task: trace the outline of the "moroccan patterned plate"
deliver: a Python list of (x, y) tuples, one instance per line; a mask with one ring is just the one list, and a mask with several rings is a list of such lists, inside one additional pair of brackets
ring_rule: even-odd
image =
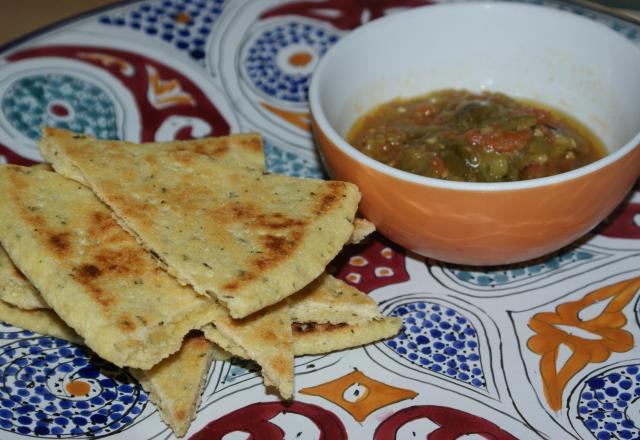
[[(265, 392), (259, 375), (247, 364), (216, 362), (211, 370), (201, 406), (188, 436), (201, 432), (224, 432), (227, 440), (247, 438), (247, 432), (265, 433), (264, 426), (278, 426), (282, 433), (261, 438), (492, 439), (640, 439), (640, 352), (635, 339), (640, 338), (640, 193), (638, 187), (623, 206), (584, 241), (547, 258), (525, 265), (478, 271), (426, 260), (411, 255), (379, 235), (367, 244), (348, 248), (334, 263), (335, 274), (376, 298), (385, 314), (403, 317), (404, 330), (394, 339), (356, 349), (296, 360), (296, 401), (287, 407)], [(319, 59), (342, 36), (363, 23), (398, 10), (431, 3), (425, 0), (293, 1), (265, 0), (149, 0), (120, 5), (55, 26), (4, 48), (0, 56), (0, 161), (27, 165), (42, 160), (35, 146), (41, 124), (90, 132), (102, 138), (120, 138), (135, 141), (161, 141), (256, 130), (264, 136), (269, 170), (299, 176), (323, 176), (311, 141), (306, 99), (309, 77)], [(83, 348), (6, 325), (0, 325), (0, 437), (152, 439), (172, 437), (145, 393), (128, 373), (108, 365)], [(571, 11), (602, 22), (640, 44), (639, 28), (627, 21), (551, 0), (533, 2)]]

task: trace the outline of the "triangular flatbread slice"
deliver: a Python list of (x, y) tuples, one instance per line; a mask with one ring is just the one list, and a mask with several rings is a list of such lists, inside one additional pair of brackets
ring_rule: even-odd
[[(149, 148), (161, 151), (187, 151), (213, 157), (229, 165), (241, 167), (250, 167), (261, 171), (265, 171), (265, 161), (261, 136), (256, 133), (242, 133), (224, 136), (182, 141), (174, 141), (158, 143), (148, 143), (138, 144), (143, 148)], [(43, 138), (39, 145), (43, 157), (50, 162), (55, 164), (55, 169), (63, 175), (86, 185), (84, 178), (68, 157), (58, 154), (56, 150), (58, 143), (79, 138), (93, 139), (91, 136), (80, 134), (67, 130), (55, 128), (43, 127)], [(348, 242), (352, 244), (360, 242), (375, 230), (375, 225), (363, 218), (356, 218), (353, 225), (354, 229)], [(49, 167), (48, 163), (42, 165)]]
[(216, 353), (222, 353), (216, 347), (201, 334), (189, 334), (185, 339), (180, 351), (167, 358), (149, 370), (140, 370), (132, 369), (131, 372), (149, 394), (149, 398), (157, 407), (163, 420), (168, 424), (177, 437), (182, 437), (186, 434), (200, 404), (201, 397), (212, 362)]
[(354, 221), (354, 229), (351, 236), (349, 240), (349, 244), (356, 244), (362, 242), (365, 238), (371, 234), (376, 230), (375, 225), (366, 219), (362, 218), (355, 218)]
[(190, 330), (211, 322), (217, 308), (215, 302), (195, 293), (192, 289), (179, 285), (175, 279), (158, 268), (154, 260), (132, 237), (118, 226), (107, 207), (99, 201), (89, 189), (56, 173), (3, 164), (0, 171), (0, 242), (18, 268), (31, 281), (54, 311), (83, 338), (88, 346), (103, 358), (117, 365), (147, 369), (180, 348), (183, 336)]
[(294, 351), (295, 356), (304, 355), (321, 354), (363, 345), (395, 336), (399, 332), (402, 325), (402, 319), (394, 317), (386, 317), (365, 323), (349, 325), (351, 324), (294, 324), (293, 329)]
[[(258, 170), (264, 170), (264, 156), (261, 136), (256, 133), (244, 133), (224, 136), (181, 141), (174, 141), (158, 143), (148, 143), (138, 144), (138, 148), (147, 148), (157, 151), (183, 151), (196, 153), (212, 157), (231, 165), (254, 168)], [(75, 139), (96, 140), (91, 136), (77, 133), (63, 129), (44, 127), (42, 131), (44, 136), (38, 146), (44, 158), (53, 165), (54, 169), (65, 176), (86, 185), (84, 178), (68, 157), (58, 153), (56, 145)]]
[(261, 367), (265, 384), (275, 386), (283, 398), (288, 399), (292, 397), (294, 391), (292, 330), (288, 304), (285, 301), (271, 306), (241, 320), (220, 317), (213, 321), (216, 327), (232, 344), (240, 347), (248, 354), (248, 358), (256, 361)]
[[(354, 324), (322, 324), (310, 323), (300, 324), (294, 323), (292, 327), (294, 356), (299, 356), (317, 354), (322, 354), (363, 345), (395, 336), (400, 330), (402, 323), (401, 319), (393, 317), (383, 317), (366, 323)], [(212, 325), (207, 325), (202, 328), (205, 337), (233, 355), (245, 359), (250, 359), (249, 354), (241, 347), (235, 344)]]
[(360, 196), (356, 187), (348, 183), (267, 175), (250, 167), (231, 166), (207, 156), (186, 152), (160, 151), (147, 147), (123, 142), (82, 139), (59, 140), (43, 138), (40, 148), (71, 162), (98, 196), (111, 207), (127, 230), (133, 232), (170, 272), (183, 282), (190, 284), (200, 293), (212, 293), (227, 306), (233, 318), (241, 318), (285, 298), (315, 279), (348, 240), (353, 230), (353, 222)]
[(49, 308), (47, 304), (39, 293), (16, 266), (12, 262), (4, 249), (0, 245), (0, 300), (8, 303), (18, 308), (27, 310)]
[(0, 300), (0, 320), (11, 325), (27, 330), (50, 336), (56, 337), (74, 343), (83, 343), (82, 338), (71, 328), (51, 309), (40, 309), (24, 310)]
[(295, 323), (309, 323), (354, 324), (363, 323), (382, 318), (376, 302), (367, 295), (356, 288), (328, 274), (324, 273), (317, 279), (289, 298), (291, 320)]
[[(16, 307), (29, 310), (31, 309), (48, 308), (48, 306), (41, 296), (33, 286), (12, 262), (4, 249), (0, 245), (0, 301), (4, 301)], [(34, 165), (30, 168), (51, 171), (50, 164), (43, 163)]]
[[(187, 335), (179, 351), (166, 358), (149, 370), (130, 369), (130, 370), (150, 395), (150, 399), (157, 407), (163, 420), (168, 424), (177, 437), (182, 437), (187, 431), (191, 422), (195, 417), (210, 366), (213, 360), (228, 360), (231, 355), (207, 340), (202, 334), (195, 332)], [(83, 344), (83, 340), (51, 310), (21, 310), (0, 301), (0, 320), (9, 324), (45, 335), (56, 337), (74, 343)]]

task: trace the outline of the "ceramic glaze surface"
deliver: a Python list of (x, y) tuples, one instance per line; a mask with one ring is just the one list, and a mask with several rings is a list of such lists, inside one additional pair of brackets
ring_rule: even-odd
[[(335, 45), (364, 23), (411, 8), (440, 3), (423, 0), (343, 1), (223, 0), (146, 0), (123, 4), (71, 21), (2, 49), (0, 68), (0, 162), (27, 165), (42, 161), (35, 144), (41, 124), (74, 129), (100, 137), (156, 142), (256, 130), (263, 135), (267, 166), (271, 172), (318, 178), (331, 173), (353, 176), (368, 193), (361, 210), (381, 227), (367, 242), (346, 247), (328, 268), (332, 273), (376, 299), (383, 314), (402, 318), (403, 330), (393, 339), (350, 350), (296, 359), (296, 392), (292, 403), (281, 403), (265, 389), (254, 363), (215, 361), (210, 371), (196, 418), (185, 438), (256, 438), (347, 439), (463, 438), (526, 439), (637, 439), (640, 392), (638, 341), (640, 332), (640, 193), (630, 173), (640, 168), (638, 152), (597, 171), (598, 185), (586, 178), (552, 184), (545, 191), (530, 189), (516, 200), (495, 201), (492, 190), (463, 195), (444, 187), (425, 193), (421, 185), (361, 166), (326, 140), (321, 143), (328, 163), (320, 162), (312, 139), (307, 86), (314, 71)], [(0, 439), (59, 438), (154, 439), (174, 438), (147, 395), (131, 375), (99, 359), (83, 347), (6, 325), (0, 327)], [(553, 254), (514, 265), (470, 267), (425, 258), (407, 249), (420, 245), (420, 236), (429, 235), (443, 254), (469, 245), (482, 250), (483, 263), (504, 258), (504, 249), (528, 246), (544, 253), (552, 235), (564, 230), (568, 243), (590, 229), (588, 235)], [(640, 46), (640, 28), (627, 22), (580, 7), (549, 0), (534, 0), (550, 10), (561, 9), (597, 21)], [(456, 226), (443, 212), (453, 196), (465, 207), (455, 215), (479, 226)], [(479, 225), (494, 225), (497, 214), (510, 216), (510, 225), (482, 235)], [(556, 214), (553, 222), (541, 222), (536, 216), (547, 208)], [(398, 203), (406, 197), (418, 205), (413, 211)], [(620, 118), (620, 138), (633, 136)], [(380, 206), (395, 212), (392, 218), (381, 215)], [(617, 204), (614, 213), (597, 224)]]

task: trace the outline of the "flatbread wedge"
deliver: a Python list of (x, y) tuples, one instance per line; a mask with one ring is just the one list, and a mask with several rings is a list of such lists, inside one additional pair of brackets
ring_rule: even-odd
[[(41, 296), (33, 286), (12, 262), (4, 249), (0, 245), (0, 301), (5, 301), (11, 305), (23, 309), (29, 309), (48, 308), (48, 306)], [(34, 165), (30, 168), (52, 171), (49, 164), (43, 163)]]
[(13, 263), (4, 249), (0, 245), (0, 300), (19, 308), (28, 310), (35, 309), (50, 308), (44, 300), (40, 294)]
[(131, 372), (149, 394), (150, 399), (158, 409), (161, 416), (177, 437), (183, 437), (187, 432), (200, 404), (201, 397), (212, 362), (217, 354), (221, 353), (216, 347), (201, 334), (196, 333), (187, 335), (179, 352), (172, 355), (149, 370), (142, 370), (132, 369)]
[[(52, 139), (45, 137), (40, 144), (42, 149), (71, 163), (102, 201), (111, 207), (124, 227), (135, 235), (169, 272), (202, 294), (212, 293), (227, 307), (234, 318), (242, 318), (289, 296), (316, 278), (351, 236), (360, 193), (354, 185), (343, 182), (302, 179), (266, 174), (251, 167), (231, 166), (214, 158), (189, 152), (159, 151), (149, 147), (122, 142), (88, 139)], [(65, 174), (66, 167), (56, 169)], [(72, 179), (76, 173), (66, 174)]]
[[(213, 321), (215, 326), (233, 345), (241, 347), (243, 351), (247, 353), (249, 358), (257, 362), (261, 367), (265, 384), (276, 387), (283, 399), (290, 399), (293, 395), (294, 387), (292, 326), (287, 302), (283, 301), (253, 314), (246, 318), (239, 320), (220, 317)], [(225, 351), (228, 347), (221, 346)]]
[[(261, 136), (256, 133), (242, 133), (216, 137), (211, 137), (193, 140), (164, 142), (160, 143), (148, 143), (138, 144), (142, 148), (148, 148), (163, 151), (188, 151), (213, 157), (233, 166), (254, 168), (261, 171), (265, 171), (265, 161)], [(80, 172), (66, 156), (58, 154), (55, 146), (60, 142), (80, 137), (94, 139), (90, 136), (58, 128), (43, 127), (43, 137), (39, 145), (43, 157), (50, 162), (55, 163), (55, 168), (58, 172), (83, 184), (87, 184)], [(375, 225), (363, 218), (355, 218), (353, 232), (348, 242), (353, 244), (360, 242), (375, 230)], [(48, 168), (50, 164), (40, 164), (33, 167), (41, 166)]]
[[(400, 330), (402, 323), (401, 319), (393, 317), (383, 317), (369, 322), (357, 324), (336, 324), (294, 323), (292, 327), (293, 347), (294, 355), (298, 356), (327, 353), (344, 349), (356, 347), (395, 336)], [(252, 358), (243, 348), (235, 344), (212, 325), (207, 325), (202, 328), (205, 337), (233, 355), (245, 359)]]
[[(324, 272), (320, 277), (289, 298), (289, 311), (292, 323), (307, 323), (356, 324), (382, 318), (376, 303), (369, 296), (350, 285)], [(23, 309), (32, 309), (36, 308), (49, 309), (48, 305), (39, 293), (33, 286), (19, 271), (0, 247), (0, 278), (0, 299), (13, 306)], [(12, 288), (14, 281), (20, 283), (20, 288)], [(3, 291), (12, 292), (3, 298)]]
[(402, 325), (402, 319), (394, 317), (386, 317), (365, 323), (351, 325), (347, 324), (294, 324), (293, 328), (294, 352), (295, 356), (304, 355), (321, 354), (363, 345), (395, 336), (399, 332)]
[[(215, 158), (231, 165), (247, 167), (264, 170), (264, 156), (261, 136), (256, 133), (244, 133), (225, 136), (213, 137), (191, 140), (154, 143), (146, 143), (138, 144), (138, 148), (149, 149), (156, 151), (183, 151), (197, 153)], [(75, 139), (96, 140), (92, 136), (76, 133), (72, 131), (57, 128), (43, 127), (43, 135), (39, 148), (45, 160), (52, 164), (56, 171), (70, 178), (86, 185), (87, 184), (79, 170), (75, 167), (69, 157), (58, 153), (56, 145)]]
[(356, 218), (354, 221), (354, 229), (350, 238), (349, 241), (350, 244), (356, 244), (361, 242), (368, 236), (376, 230), (375, 225), (366, 219), (362, 218)]
[(363, 292), (341, 280), (323, 272), (320, 277), (289, 298), (291, 320), (295, 323), (309, 323), (352, 324), (365, 323), (382, 317), (376, 302)]
[(0, 212), (11, 214), (0, 216), (0, 242), (14, 263), (39, 291), (45, 300), (62, 319), (81, 336), (89, 347), (103, 358), (117, 365), (147, 369), (180, 348), (183, 336), (190, 330), (211, 322), (218, 308), (214, 302), (177, 283), (175, 279), (158, 268), (153, 258), (127, 233), (118, 226), (107, 207), (99, 201), (89, 189), (56, 173), (3, 164), (0, 168)]
[(74, 343), (83, 343), (82, 338), (72, 329), (62, 321), (56, 313), (49, 309), (40, 309), (24, 310), (0, 300), (0, 320), (11, 325), (27, 330), (50, 336), (56, 337)]
[[(132, 373), (150, 395), (150, 399), (157, 407), (162, 418), (179, 438), (184, 436), (196, 414), (209, 369), (213, 360), (228, 360), (231, 355), (206, 339), (201, 333), (193, 332), (186, 336), (179, 351), (171, 355), (148, 370), (130, 369)], [(0, 320), (15, 326), (42, 334), (59, 338), (77, 344), (83, 344), (83, 340), (51, 310), (21, 310), (0, 301)]]

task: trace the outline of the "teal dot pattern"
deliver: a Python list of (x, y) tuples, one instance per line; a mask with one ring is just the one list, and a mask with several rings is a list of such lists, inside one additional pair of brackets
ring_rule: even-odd
[(640, 404), (640, 367), (636, 364), (613, 369), (588, 379), (581, 390), (578, 405), (578, 417), (581, 422), (593, 435), (597, 440), (628, 439), (640, 439), (640, 427), (637, 416), (638, 407), (635, 407), (635, 414), (629, 414), (634, 412), (632, 405)]
[(263, 140), (266, 164), (267, 169), (272, 173), (305, 178), (322, 178), (326, 177), (317, 162), (312, 162), (304, 159), (292, 153), (287, 152), (277, 147), (265, 139)]
[(573, 250), (561, 254), (544, 261), (538, 262), (525, 266), (521, 266), (499, 270), (486, 270), (478, 271), (463, 269), (452, 269), (451, 271), (456, 278), (466, 284), (483, 287), (504, 285), (515, 281), (549, 273), (555, 271), (573, 263), (590, 260), (596, 255), (585, 250)]
[(419, 301), (396, 306), (389, 315), (402, 318), (403, 324), (400, 333), (395, 337), (386, 341), (385, 344), (399, 355), (416, 365), (437, 374), (446, 376), (457, 381), (463, 382), (476, 388), (486, 388), (486, 383), (482, 366), (477, 331), (469, 320), (458, 311), (435, 303), (423, 301)]
[[(98, 358), (88, 350), (59, 339), (47, 337), (34, 337), (19, 340), (0, 348), (0, 430), (40, 438), (55, 438), (100, 437), (119, 431), (132, 423), (143, 412), (149, 397), (128, 373)], [(90, 391), (86, 396), (71, 395), (66, 389), (67, 383), (79, 380), (89, 385)]]
[(17, 80), (8, 87), (1, 101), (2, 110), (8, 121), (19, 133), (34, 141), (40, 138), (40, 126), (46, 126), (67, 129), (77, 132), (89, 134), (102, 139), (116, 139), (117, 135), (116, 111), (113, 103), (105, 91), (94, 84), (66, 74), (49, 73), (24, 77)]

